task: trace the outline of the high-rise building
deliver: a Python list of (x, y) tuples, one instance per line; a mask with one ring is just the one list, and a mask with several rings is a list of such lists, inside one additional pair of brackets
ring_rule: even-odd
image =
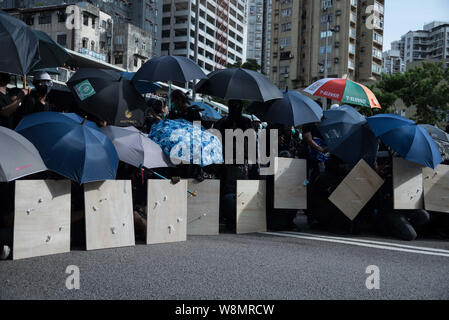
[(262, 65), (261, 63), (262, 70), (268, 77), (270, 73), (271, 45), (271, 32), (272, 10), (272, 4), (273, 0), (264, 0), (264, 30), (262, 48), (263, 46), (262, 55)]
[(228, 64), (232, 64), (238, 61), (244, 62), (246, 58), (247, 7), (246, 0), (163, 0), (162, 39), (161, 51), (162, 55), (178, 55), (190, 58), (207, 71), (211, 71), (226, 68)]
[(260, 66), (262, 63), (262, 53), (263, 49), (262, 45), (263, 41), (264, 23), (264, 0), (248, 0), (248, 15), (247, 38), (247, 59), (255, 59)]
[(408, 64), (415, 62), (418, 62), (426, 60), (445, 60), (449, 58), (449, 22), (435, 22), (437, 21), (424, 25), (423, 30), (411, 31), (401, 37), (400, 43), (402, 59)]
[(362, 82), (372, 81), (379, 77), (382, 71), (384, 0), (324, 0), (320, 1), (312, 0), (280, 0), (273, 2), (272, 15), (271, 44), (271, 68), (270, 77), (279, 87), (296, 89), (305, 87), (317, 80), (324, 77), (348, 78)]
[[(404, 73), (406, 70), (406, 65), (404, 61), (402, 59), (400, 50), (395, 50), (391, 49), (383, 53), (383, 73), (390, 74)], [(392, 48), (397, 48), (396, 46), (392, 46)]]
[[(150, 35), (151, 42), (147, 44), (151, 47), (152, 56), (160, 56), (161, 20), (162, 0), (134, 0), (130, 1), (104, 0), (90, 0), (85, 2), (97, 7), (104, 12), (111, 16), (115, 24), (130, 23), (142, 29)], [(4, 0), (0, 2), (0, 8), (31, 8), (51, 5), (72, 4), (81, 3), (84, 1), (76, 0), (66, 0), (62, 2), (61, 0)]]

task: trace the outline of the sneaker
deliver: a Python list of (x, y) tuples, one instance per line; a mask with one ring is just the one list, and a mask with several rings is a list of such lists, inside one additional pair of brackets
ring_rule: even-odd
[(11, 250), (9, 246), (5, 245), (4, 244), (1, 248), (0, 255), (0, 260), (6, 260), (9, 256), (11, 252)]

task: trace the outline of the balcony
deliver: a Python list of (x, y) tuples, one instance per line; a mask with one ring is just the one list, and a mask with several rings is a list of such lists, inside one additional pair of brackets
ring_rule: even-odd
[(357, 37), (356, 29), (354, 28), (350, 28), (349, 36), (354, 39), (358, 38)]
[(349, 68), (353, 70), (355, 69), (355, 64), (354, 60), (349, 59), (348, 62), (348, 68)]
[(376, 1), (374, 4), (374, 10), (375, 10), (381, 14), (383, 15), (384, 13), (384, 6), (378, 2)]
[(357, 8), (357, 2), (359, 1), (355, 0), (351, 0), (351, 6), (352, 6), (356, 8)]

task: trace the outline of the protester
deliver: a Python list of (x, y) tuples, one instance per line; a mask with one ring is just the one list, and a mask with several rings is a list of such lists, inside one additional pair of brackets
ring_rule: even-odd
[(17, 111), (19, 107), (21, 107), (24, 96), (23, 93), (16, 96), (15, 100), (11, 99), (11, 96), (7, 92), (7, 86), (10, 81), (10, 75), (5, 73), (0, 73), (0, 125), (14, 130), (14, 116)]
[(168, 118), (173, 120), (181, 118), (191, 122), (196, 121), (201, 121), (201, 114), (198, 107), (191, 107), (189, 100), (185, 94), (180, 90), (174, 90), (171, 94), (171, 109)]
[(35, 89), (28, 95), (24, 98), (22, 105), (17, 114), (16, 125), (24, 117), (30, 114), (34, 113), (47, 111), (51, 111), (50, 105), (48, 101), (48, 95), (53, 85), (53, 82), (49, 74), (45, 72), (37, 72), (34, 77), (33, 82)]
[(151, 98), (153, 99), (149, 99), (147, 103), (148, 105), (147, 113), (145, 117), (144, 131), (148, 134), (151, 130), (152, 125), (162, 120), (166, 119), (166, 118), (169, 113), (168, 107), (165, 99), (157, 99)]
[(223, 141), (223, 160), (225, 158), (226, 143), (233, 143), (234, 148), (233, 153), (233, 164), (229, 164), (222, 166), (221, 173), (221, 185), (220, 218), (225, 223), (228, 230), (235, 230), (236, 224), (236, 180), (248, 180), (250, 177), (250, 172), (247, 153), (248, 149), (248, 145), (245, 140), (245, 149), (244, 164), (236, 164), (236, 146), (234, 142), (226, 141), (226, 130), (230, 129), (232, 130), (241, 129), (243, 132), (252, 128), (251, 120), (242, 115), (243, 107), (243, 102), (240, 100), (229, 100), (228, 105), (229, 111), (228, 116), (221, 119), (215, 124), (214, 128), (220, 131)]

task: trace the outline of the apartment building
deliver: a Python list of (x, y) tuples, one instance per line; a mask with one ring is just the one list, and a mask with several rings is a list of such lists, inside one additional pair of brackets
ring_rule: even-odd
[(320, 1), (308, 0), (279, 0), (273, 2), (272, 14), (271, 55), (271, 67), (270, 78), (281, 88), (297, 89), (306, 87), (314, 81), (324, 77), (348, 78), (361, 82), (369, 82), (380, 76), (382, 69), (384, 0), (324, 0)]
[(425, 60), (442, 61), (449, 58), (449, 22), (435, 22), (437, 21), (424, 25), (423, 30), (411, 31), (401, 37), (400, 43), (402, 59), (408, 64)]
[(55, 41), (66, 48), (99, 61), (113, 64), (119, 67), (133, 71), (137, 70), (146, 60), (152, 56), (151, 45), (151, 36), (143, 30), (129, 23), (114, 24), (111, 16), (88, 2), (78, 2), (75, 6), (79, 9), (74, 12), (73, 28), (67, 28), (67, 22), (68, 15), (66, 10), (69, 4), (43, 6), (39, 7), (6, 9), (5, 11), (22, 20), (33, 29), (44, 31)]
[(185, 56), (195, 61), (207, 72), (225, 68), (230, 64), (240, 61), (244, 62), (246, 58), (247, 14), (247, 0), (164, 0), (163, 5), (161, 54)]
[(394, 47), (396, 50), (391, 49), (383, 53), (383, 73), (390, 74), (404, 73), (406, 70), (406, 65), (404, 61), (402, 60), (401, 55), (401, 51), (397, 50), (397, 46), (392, 46), (392, 48)]
[(255, 59), (259, 65), (262, 65), (262, 53), (264, 50), (263, 46), (264, 28), (265, 30), (264, 19), (265, 15), (264, 14), (264, 0), (248, 0), (248, 10), (247, 43), (247, 52), (246, 59)]
[[(102, 11), (111, 16), (113, 23), (118, 24), (130, 23), (142, 29), (150, 35), (151, 41), (148, 45), (153, 56), (160, 55), (161, 20), (162, 0), (134, 0), (130, 1), (122, 0), (89, 0), (88, 3), (98, 8)], [(63, 1), (59, 0), (4, 0), (0, 2), (0, 8), (6, 9), (9, 8), (34, 8), (52, 5), (72, 4), (76, 4), (83, 1), (77, 0), (67, 0)]]

